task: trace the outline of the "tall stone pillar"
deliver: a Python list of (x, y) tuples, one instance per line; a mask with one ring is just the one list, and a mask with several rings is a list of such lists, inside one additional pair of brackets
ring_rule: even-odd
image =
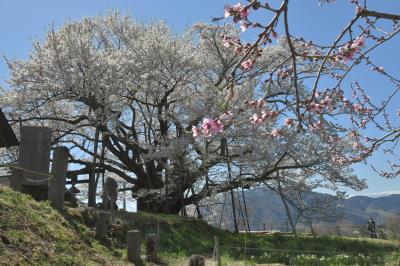
[(20, 134), (20, 144), (18, 166), (24, 169), (22, 172), (22, 182), (21, 191), (30, 195), (37, 200), (43, 200), (47, 199), (48, 189), (48, 178), (49, 171), (50, 159), (51, 137), (51, 129), (47, 127), (31, 126), (22, 126)]
[(127, 250), (128, 258), (129, 262), (133, 262), (136, 265), (143, 265), (140, 252), (141, 250), (141, 232), (138, 230), (129, 230), (127, 234)]
[(118, 192), (118, 185), (116, 181), (112, 178), (108, 177), (105, 182), (102, 193), (103, 208), (107, 210), (113, 210), (117, 200)]
[(53, 159), (51, 173), (53, 177), (50, 179), (49, 183), (48, 198), (50, 202), (52, 207), (60, 210), (64, 208), (65, 185), (67, 172), (68, 164), (69, 151), (67, 147), (56, 147), (53, 152)]

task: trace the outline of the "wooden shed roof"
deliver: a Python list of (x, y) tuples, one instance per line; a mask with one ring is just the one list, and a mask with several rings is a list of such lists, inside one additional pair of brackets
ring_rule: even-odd
[(0, 147), (5, 147), (18, 146), (19, 142), (13, 131), (4, 114), (0, 108)]

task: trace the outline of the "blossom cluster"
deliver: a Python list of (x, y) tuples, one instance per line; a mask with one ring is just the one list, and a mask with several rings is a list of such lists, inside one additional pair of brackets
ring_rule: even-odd
[(364, 37), (360, 36), (361, 37), (357, 37), (354, 41), (349, 42), (343, 46), (339, 48), (338, 52), (335, 56), (335, 61), (342, 62), (346, 62), (353, 59), (355, 55), (356, 54), (364, 47), (366, 42)]
[(193, 125), (192, 127), (193, 137), (197, 137), (201, 134), (202, 134), (206, 137), (210, 137), (214, 134), (218, 134), (223, 133), (225, 125), (226, 125), (232, 122), (233, 117), (233, 113), (231, 112), (226, 112), (218, 119), (204, 118), (202, 124), (200, 128)]
[(254, 113), (250, 119), (249, 119), (252, 124), (260, 124), (264, 122), (268, 119), (272, 119), (277, 117), (279, 114), (279, 112), (277, 111), (269, 111), (264, 109), (264, 110), (261, 111), (261, 113)]
[(312, 112), (319, 114), (323, 113), (323, 112), (326, 107), (329, 111), (333, 111), (334, 109), (333, 101), (331, 97), (328, 94), (320, 103), (312, 102), (310, 103), (309, 107), (309, 111)]
[(246, 23), (248, 15), (249, 15), (249, 7), (245, 6), (240, 3), (236, 3), (238, 4), (232, 6), (228, 5), (225, 5), (224, 10), (224, 17), (227, 18), (230, 16), (233, 16), (233, 20), (235, 23), (240, 22)]
[[(234, 49), (235, 53), (239, 54), (243, 52), (243, 53), (247, 53), (250, 49), (252, 49), (251, 45), (248, 43), (244, 45), (241, 42), (239, 38), (233, 37), (227, 35), (223, 35), (222, 43), (224, 47), (234, 47)], [(254, 59), (246, 59), (248, 60), (244, 60), (241, 64), (241, 68), (244, 70), (251, 70), (256, 62), (256, 60)], [(259, 51), (252, 51), (251, 54), (256, 54), (256, 58), (257, 57), (261, 56)]]

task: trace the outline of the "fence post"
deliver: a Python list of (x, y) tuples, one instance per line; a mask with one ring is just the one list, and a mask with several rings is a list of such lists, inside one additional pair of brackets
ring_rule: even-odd
[(96, 229), (96, 238), (101, 239), (105, 239), (107, 235), (108, 227), (109, 213), (107, 212), (99, 212), (99, 214)]
[(127, 236), (127, 246), (128, 260), (136, 265), (142, 265), (141, 256), (140, 258), (141, 238), (141, 232), (138, 230), (129, 230)]
[(221, 258), (220, 251), (219, 240), (218, 236), (214, 236), (214, 240), (215, 244), (214, 249), (215, 260), (217, 261), (217, 266), (221, 266)]
[(160, 239), (160, 218), (161, 217), (157, 216), (157, 237), (159, 241)]
[(126, 211), (126, 184), (127, 183), (123, 182), (123, 210)]
[(60, 146), (55, 148), (53, 154), (53, 160), (51, 172), (53, 176), (50, 180), (49, 183), (48, 198), (50, 202), (52, 207), (60, 210), (64, 208), (65, 186), (66, 177), (67, 173), (69, 152), (68, 148)]
[(96, 205), (96, 180), (95, 173), (96, 173), (94, 168), (91, 168), (89, 172), (89, 176), (88, 193), (88, 206), (93, 207), (97, 206)]
[(245, 236), (244, 237), (244, 256), (245, 262), (246, 264), (246, 260), (247, 246), (247, 234), (248, 233), (244, 232)]

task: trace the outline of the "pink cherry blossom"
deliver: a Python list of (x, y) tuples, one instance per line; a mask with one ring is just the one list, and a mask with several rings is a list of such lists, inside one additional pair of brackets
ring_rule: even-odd
[(315, 103), (316, 102), (312, 102), (310, 105), (309, 111), (310, 110), (312, 112), (318, 113), (322, 113), (324, 108), (324, 105)]
[(367, 116), (371, 116), (373, 112), (373, 109), (371, 108), (365, 108), (364, 110), (363, 108), (363, 113), (367, 115)]
[(275, 138), (278, 137), (282, 136), (283, 134), (281, 129), (273, 129), (270, 133), (271, 136)]
[(241, 20), (240, 23), (240, 27), (242, 31), (242, 32), (246, 31), (251, 24), (245, 21)]
[(261, 111), (261, 119), (264, 121), (269, 118), (273, 118), (272, 119), (277, 117), (278, 115), (279, 117), (279, 112), (277, 111), (268, 111), (264, 109), (264, 110)]
[(265, 106), (266, 102), (262, 97), (261, 99), (255, 100), (249, 101), (251, 102), (246, 102), (249, 106), (255, 109), (258, 108), (263, 108)]
[(264, 99), (260, 99), (258, 100), (257, 101), (257, 107), (259, 108), (263, 108), (266, 102)]
[(360, 36), (362, 37), (358, 37), (352, 42), (350, 42), (339, 48), (339, 52), (336, 56), (336, 61), (340, 61), (345, 62), (353, 59), (355, 54), (359, 52), (365, 45), (366, 42), (364, 37)]
[(203, 134), (207, 137), (210, 137), (213, 133), (215, 134), (222, 133), (224, 128), (224, 124), (219, 120), (210, 119), (208, 118), (204, 118), (202, 126), (202, 130)]
[(362, 145), (358, 142), (354, 142), (352, 146), (353, 146), (354, 149), (358, 150), (362, 148)]
[(230, 47), (232, 44), (232, 38), (228, 36), (224, 36), (223, 39), (222, 43), (224, 47)]
[(250, 122), (253, 124), (259, 124), (263, 122), (263, 118), (258, 114), (255, 113), (255, 115), (254, 113), (250, 119)]
[(249, 9), (245, 7), (244, 8), (243, 6), (239, 8), (239, 14), (241, 19), (247, 20), (247, 18), (249, 14)]
[(288, 127), (292, 126), (293, 124), (293, 119), (289, 118), (286, 118), (284, 122), (284, 125)]
[(233, 15), (234, 11), (232, 6), (228, 5), (225, 5), (224, 8), (224, 18), (228, 18), (229, 16)]
[(356, 103), (358, 104), (353, 104), (353, 108), (355, 112), (360, 113), (362, 112), (363, 108), (360, 104)]
[(221, 122), (220, 120), (212, 120), (208, 123), (210, 123), (211, 129), (213, 133), (222, 133), (223, 131), (224, 126)]
[(242, 46), (236, 46), (234, 50), (236, 54), (237, 54), (241, 53), (243, 49)]
[(328, 96), (327, 95), (324, 99), (324, 100), (321, 101), (321, 104), (326, 106), (331, 112), (334, 108), (332, 99)]
[(201, 129), (195, 126), (192, 126), (193, 136), (194, 137), (200, 136), (198, 135), (201, 133)]
[(360, 49), (364, 47), (365, 47), (366, 42), (364, 37), (362, 35), (361, 37), (357, 37), (353, 43), (352, 46), (353, 49)]
[(269, 113), (267, 110), (262, 110), (261, 113), (261, 118), (264, 122), (270, 115), (270, 111)]
[(207, 118), (204, 118), (202, 126), (203, 132), (203, 133), (206, 137), (210, 137), (212, 132), (211, 131), (211, 126), (212, 120)]
[(244, 70), (248, 70), (252, 69), (254, 64), (255, 64), (255, 60), (253, 60), (249, 59), (241, 63), (242, 69)]
[(271, 118), (275, 118), (279, 116), (279, 112), (277, 111), (271, 111), (269, 114), (269, 115)]
[(351, 105), (350, 101), (346, 98), (342, 98), (344, 99), (342, 100), (344, 105), (344, 107), (350, 107)]
[(237, 4), (232, 6), (226, 5), (225, 4), (224, 11), (224, 17), (227, 18), (230, 16), (234, 16), (233, 20), (236, 23), (241, 20), (247, 20), (248, 14), (249, 16), (249, 12), (248, 8), (240, 3)]

